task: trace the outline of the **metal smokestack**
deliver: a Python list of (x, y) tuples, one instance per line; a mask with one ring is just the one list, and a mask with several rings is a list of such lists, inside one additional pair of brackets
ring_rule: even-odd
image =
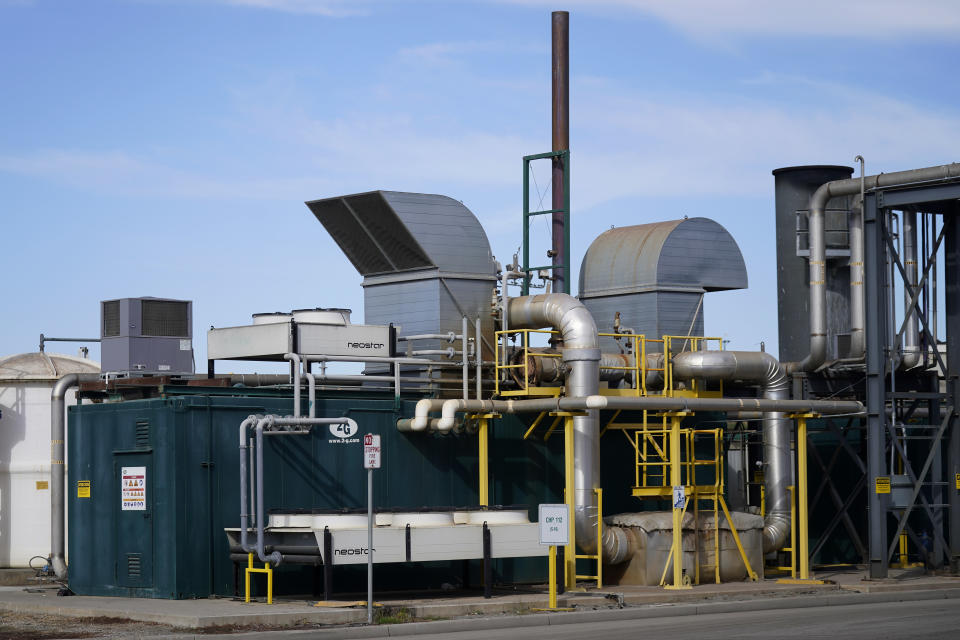
[[(569, 13), (565, 11), (554, 11), (552, 18), (552, 151), (569, 150)], [(564, 177), (564, 167), (562, 158), (554, 158), (552, 169), (552, 250), (552, 265), (556, 267), (568, 261), (565, 252), (565, 243), (564, 214), (559, 211), (565, 208)], [(554, 291), (569, 293), (569, 274), (558, 268), (553, 269)]]

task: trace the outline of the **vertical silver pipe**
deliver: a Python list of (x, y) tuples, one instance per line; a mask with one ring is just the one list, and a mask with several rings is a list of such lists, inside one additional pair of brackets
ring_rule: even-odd
[(293, 389), (294, 393), (293, 406), (293, 417), (301, 417), (301, 386), (300, 371), (301, 361), (299, 355), (295, 353), (288, 353), (284, 355), (284, 359), (292, 362), (292, 368), (294, 372)]
[(56, 576), (62, 579), (67, 576), (67, 568), (65, 558), (66, 544), (65, 529), (65, 397), (68, 390), (79, 384), (79, 376), (75, 374), (67, 374), (60, 378), (53, 387), (51, 393), (51, 548), (50, 561)]
[[(516, 328), (534, 329), (551, 326), (559, 330), (562, 340), (562, 359), (571, 367), (565, 385), (565, 395), (569, 397), (591, 396), (598, 393), (600, 353), (596, 323), (587, 308), (576, 298), (563, 292), (514, 298), (505, 310), (510, 318), (510, 324)], [(574, 445), (574, 522), (576, 544), (588, 554), (601, 552), (605, 562), (616, 563), (623, 561), (628, 553), (629, 546), (626, 533), (619, 527), (604, 527), (602, 540), (598, 540), (597, 525), (599, 514), (595, 490), (600, 487), (599, 410), (590, 408), (584, 416), (573, 417)]]
[[(315, 414), (316, 410), (315, 406), (316, 396), (316, 380), (314, 375), (307, 370), (304, 374), (308, 382), (308, 418), (316, 418)], [(305, 369), (309, 369), (309, 363), (304, 362)]]
[(900, 366), (904, 369), (909, 369), (918, 365), (920, 358), (919, 335), (919, 320), (916, 306), (909, 306), (912, 296), (918, 285), (917, 240), (917, 220), (915, 211), (904, 211), (902, 228), (903, 236), (904, 265), (907, 278), (904, 284), (904, 315), (906, 326), (903, 336), (903, 355)]
[[(248, 530), (251, 514), (247, 513), (248, 473), (247, 461), (253, 452), (249, 450), (250, 440), (247, 436), (248, 429), (256, 424), (260, 417), (251, 415), (242, 421), (239, 427), (239, 450), (240, 504), (240, 543), (243, 551), (249, 553), (254, 549), (248, 544)], [(250, 474), (251, 486), (253, 486), (252, 466), (251, 464)], [(250, 507), (253, 512), (253, 499), (251, 494)]]
[(469, 399), (469, 367), (468, 344), (468, 320), (466, 316), (462, 316), (462, 323), (462, 394), (464, 400)]
[[(254, 523), (256, 516), (256, 509), (255, 496), (252, 488), (256, 486), (255, 465), (255, 440), (253, 436), (248, 437), (249, 467), (249, 482), (250, 492), (249, 504), (250, 508), (249, 513), (248, 522), (245, 526), (250, 527)], [(254, 549), (248, 548), (244, 550), (249, 553)], [(250, 425), (250, 427), (255, 426), (255, 422)], [(258, 420), (261, 416), (257, 416)]]
[(276, 551), (267, 556), (264, 549), (264, 526), (263, 517), (264, 513), (263, 494), (264, 483), (263, 448), (263, 428), (273, 423), (273, 416), (267, 416), (257, 421), (255, 430), (256, 444), (256, 519), (257, 537), (256, 550), (260, 561), (265, 563), (269, 562), (277, 566), (282, 560), (281, 554)]
[(847, 357), (860, 359), (864, 357), (865, 349), (865, 309), (864, 274), (863, 217), (863, 201), (865, 193), (865, 162), (862, 155), (857, 155), (854, 160), (860, 164), (860, 190), (859, 197), (854, 199), (850, 214), (849, 225), (849, 243), (850, 251), (849, 268), (850, 290), (850, 351)]
[(475, 360), (476, 374), (475, 387), (476, 399), (481, 399), (482, 389), (482, 339), (481, 320), (479, 314), (475, 320), (475, 333), (476, 337), (475, 342), (476, 347)]
[[(939, 350), (938, 313), (938, 255), (932, 255), (933, 263), (931, 267), (932, 305), (932, 325), (934, 342), (933, 349)], [(937, 233), (937, 216), (931, 213), (930, 218), (931, 222), (930, 245), (931, 250), (936, 245)]]

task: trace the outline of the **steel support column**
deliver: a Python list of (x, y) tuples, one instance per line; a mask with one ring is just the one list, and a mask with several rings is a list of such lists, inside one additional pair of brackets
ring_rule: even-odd
[(885, 401), (885, 377), (887, 357), (885, 345), (888, 328), (886, 302), (887, 270), (885, 266), (884, 217), (874, 193), (865, 195), (863, 207), (864, 227), (864, 284), (866, 324), (866, 358), (867, 496), (869, 564), (868, 577), (874, 579), (887, 577), (886, 529), (887, 517), (885, 496), (876, 492), (875, 481), (877, 477), (888, 475), (884, 454), (886, 426)]
[(954, 415), (950, 417), (951, 423), (947, 431), (949, 439), (948, 452), (947, 479), (950, 483), (947, 488), (949, 511), (949, 551), (951, 568), (956, 572), (960, 567), (960, 505), (960, 491), (956, 480), (960, 477), (960, 429), (956, 415), (957, 410), (960, 405), (960, 222), (957, 218), (960, 212), (955, 204), (953, 213), (943, 215), (945, 230), (944, 278), (945, 282), (945, 312), (946, 362), (946, 392), (950, 398), (949, 403), (953, 408)]

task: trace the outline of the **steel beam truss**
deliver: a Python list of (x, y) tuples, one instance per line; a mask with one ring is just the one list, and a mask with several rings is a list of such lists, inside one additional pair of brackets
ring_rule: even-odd
[[(863, 206), (865, 259), (867, 442), (866, 462), (848, 451), (865, 473), (863, 485), (867, 490), (869, 578), (885, 578), (902, 533), (906, 533), (928, 566), (941, 567), (948, 561), (954, 571), (960, 559), (960, 421), (956, 415), (960, 402), (960, 195), (960, 182), (952, 180), (884, 188), (867, 192)], [(924, 233), (922, 239), (922, 274), (916, 285), (910, 285), (894, 224), (896, 211), (922, 215)], [(912, 371), (899, 371), (902, 338), (913, 315), (919, 322), (923, 363)], [(828, 534), (841, 522), (854, 539), (856, 529), (843, 507), (861, 490), (859, 484), (844, 502), (829, 481), (824, 488), (840, 510), (828, 527)], [(943, 263), (945, 333), (941, 336), (929, 314), (937, 318), (936, 274), (938, 261)], [(896, 323), (894, 298), (900, 287), (906, 295), (902, 323)], [(816, 460), (828, 476), (839, 454), (839, 447), (828, 464)], [(898, 489), (890, 478), (907, 478)], [(842, 436), (840, 449), (850, 448)]]

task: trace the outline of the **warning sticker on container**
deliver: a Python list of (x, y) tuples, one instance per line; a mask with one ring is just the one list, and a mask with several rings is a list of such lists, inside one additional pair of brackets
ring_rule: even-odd
[(890, 494), (891, 490), (891, 477), (875, 477), (875, 490), (876, 494)]
[(77, 480), (77, 498), (91, 498), (91, 482), (88, 480)]
[(49, 482), (45, 480), (41, 481), (36, 481), (36, 490), (48, 490), (49, 488)]
[(960, 473), (957, 473), (955, 476), (956, 489), (960, 492)]
[(123, 511), (132, 510), (146, 510), (146, 467), (121, 467), (121, 505)]

